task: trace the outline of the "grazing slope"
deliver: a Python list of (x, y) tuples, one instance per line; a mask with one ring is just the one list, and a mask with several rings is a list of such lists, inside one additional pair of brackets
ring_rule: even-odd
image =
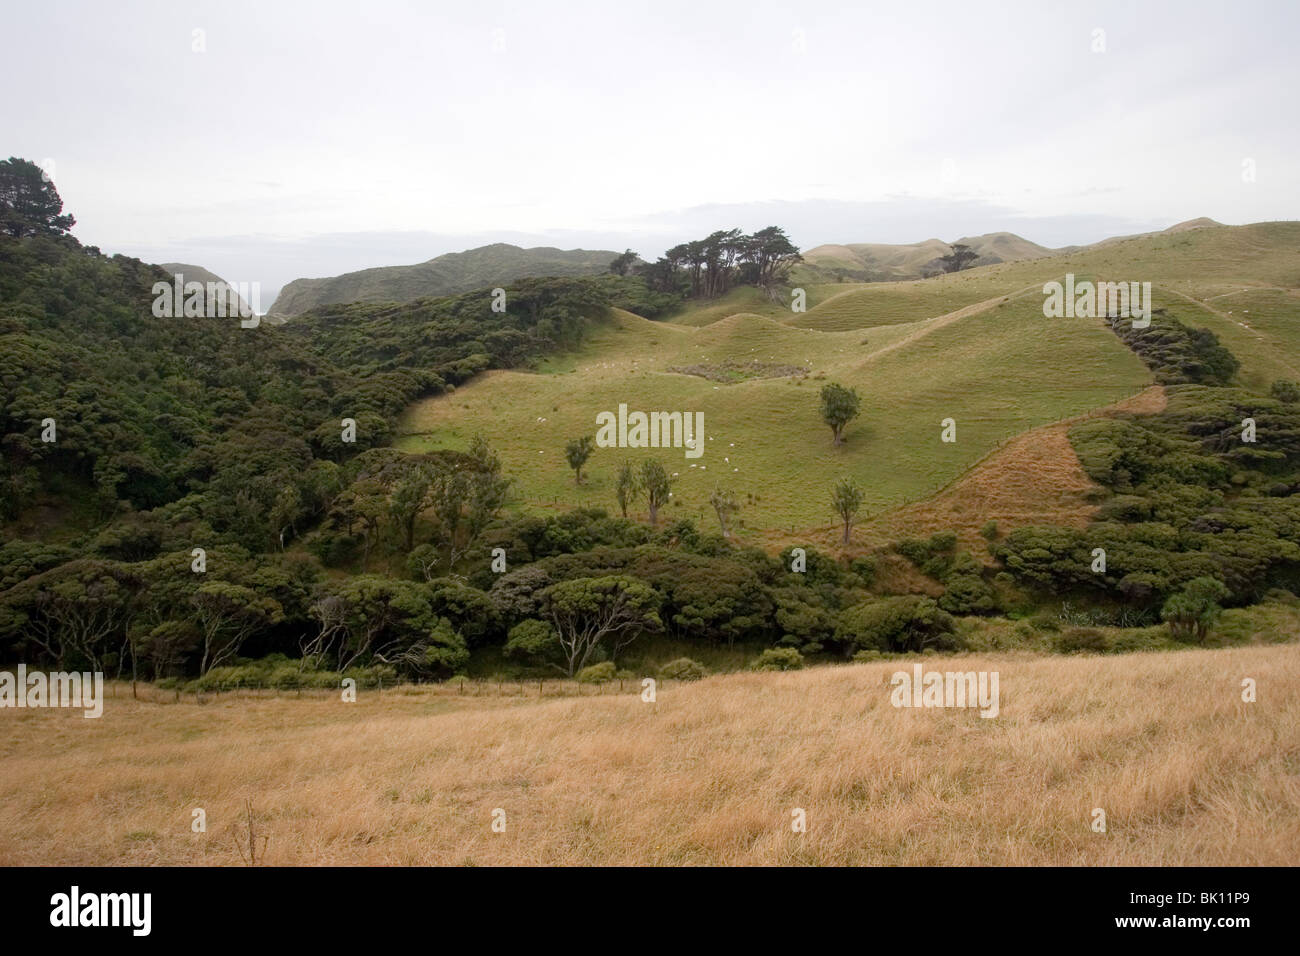
[(319, 305), (358, 302), (407, 302), (424, 297), (450, 295), (507, 284), (518, 279), (537, 276), (578, 276), (604, 273), (617, 253), (599, 250), (565, 250), (543, 247), (525, 249), (510, 244), (498, 243), (458, 253), (451, 253), (414, 265), (373, 268), (322, 279), (296, 279), (284, 287), (270, 310), (272, 314), (292, 316)]
[[(1213, 330), (1242, 361), (1241, 383), (1264, 390), (1276, 378), (1300, 379), (1299, 223), (1266, 223), (1242, 227), (1203, 226), (1130, 239), (1047, 258), (989, 266), (924, 281), (810, 287), (811, 310), (797, 315), (752, 289), (740, 289), (663, 324), (620, 312), (576, 353), (551, 360), (537, 374), (517, 371), (490, 373), (452, 394), (414, 405), (400, 425), (400, 448), (464, 448), (475, 431), (498, 439), (507, 471), (517, 477), (517, 504), (524, 508), (614, 507), (613, 482), (619, 461), (657, 455), (676, 476), (669, 517), (690, 517), (714, 524), (707, 497), (718, 482), (741, 495), (741, 539), (781, 546), (798, 534), (819, 545), (834, 544), (827, 490), (841, 476), (854, 475), (866, 489), (863, 519), (927, 500), (1014, 436), (1135, 396), (1154, 381), (1148, 369), (1099, 319), (1044, 319), (1042, 283), (1070, 272), (1081, 278), (1152, 281), (1158, 323), (1169, 318)], [(595, 415), (621, 403), (632, 409), (704, 411), (707, 435), (705, 457), (688, 461), (680, 451), (597, 449), (578, 488), (561, 454), (568, 439), (595, 432)], [(848, 427), (846, 446), (834, 450), (818, 413), (817, 390), (830, 380), (858, 389), (863, 413)], [(1087, 512), (1079, 502), (1087, 486), (1071, 486), (1054, 511), (1040, 495), (1022, 509), (1001, 508), (1011, 525), (1034, 518), (1076, 525)], [(806, 368), (806, 376), (752, 377), (728, 385), (708, 377), (708, 365), (755, 363)], [(874, 543), (882, 527), (904, 532), (910, 519), (926, 527), (935, 516), (909, 510), (874, 526), (865, 521), (858, 544)], [(1054, 489), (1074, 458), (1054, 463), (1039, 455), (1026, 482), (1033, 487)], [(940, 444), (940, 421), (957, 420), (958, 442)], [(968, 536), (991, 516), (970, 515), (957, 523)], [(1064, 455), (1067, 445), (1050, 432), (1045, 440)], [(677, 374), (684, 367), (705, 374)]]

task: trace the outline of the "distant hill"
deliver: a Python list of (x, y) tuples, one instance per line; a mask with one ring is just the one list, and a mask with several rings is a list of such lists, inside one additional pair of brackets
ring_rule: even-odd
[[(805, 252), (801, 269), (804, 281), (884, 281), (919, 278), (930, 273), (941, 271), (939, 258), (952, 252), (952, 245), (937, 239), (910, 244), (875, 244), (821, 245)], [(999, 232), (978, 236), (962, 238), (956, 241), (971, 247), (979, 256), (973, 266), (1046, 257), (1061, 251), (1044, 247), (1009, 232)]]
[(273, 315), (297, 315), (317, 305), (359, 302), (411, 301), (423, 297), (449, 295), (502, 285), (521, 278), (540, 276), (580, 276), (603, 273), (618, 253), (605, 250), (564, 250), (549, 247), (523, 248), (502, 242), (457, 253), (449, 253), (415, 265), (372, 268), (329, 278), (294, 280), (284, 287), (269, 311)]
[[(225, 293), (227, 305), (227, 314), (231, 312), (233, 302), (237, 302), (243, 305), (248, 305), (238, 294), (238, 290), (230, 286), (226, 280), (205, 268), (194, 264), (182, 263), (161, 263), (159, 267), (174, 275), (179, 274), (183, 276), (183, 281), (187, 283), (192, 281), (203, 283), (206, 289), (207, 283), (216, 283)], [(263, 305), (255, 302), (253, 306), (255, 310)]]
[[(943, 271), (939, 258), (950, 253), (953, 246), (936, 238), (913, 244), (874, 244), (820, 245), (804, 253), (804, 261), (791, 276), (798, 282), (868, 282), (918, 279)], [(1090, 245), (1070, 246), (1054, 249), (1042, 246), (1010, 232), (999, 232), (961, 238), (955, 241), (968, 246), (980, 256), (968, 268), (1007, 262), (1018, 262), (1071, 253), (1133, 239), (1179, 233), (1197, 229), (1219, 227), (1223, 225), (1205, 216), (1176, 224), (1164, 230), (1126, 236), (1112, 237)]]
[(1095, 246), (1103, 246), (1132, 239), (1137, 239), (1169, 234), (1175, 234), (1203, 228), (1224, 228), (1223, 224), (1207, 217), (1200, 217), (1179, 223), (1162, 230), (1125, 236), (1112, 237), (1093, 244)]

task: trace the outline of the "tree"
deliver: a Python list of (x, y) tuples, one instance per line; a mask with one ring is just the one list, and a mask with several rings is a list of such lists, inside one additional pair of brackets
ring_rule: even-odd
[(622, 517), (626, 519), (629, 505), (633, 504), (640, 491), (640, 484), (631, 460), (624, 460), (619, 469), (615, 486), (615, 495), (620, 508)]
[(583, 436), (568, 442), (565, 448), (565, 456), (569, 466), (575, 470), (575, 484), (582, 485), (582, 468), (590, 457), (595, 447), (594, 436)]
[(53, 183), (36, 164), (24, 159), (13, 157), (5, 161), (0, 161), (0, 231), (16, 239), (44, 234), (63, 235), (75, 225), (75, 218), (69, 214), (62, 214), (63, 203)]
[(829, 383), (822, 388), (820, 393), (821, 403), (821, 412), (824, 422), (832, 429), (834, 447), (843, 444), (843, 430), (851, 420), (858, 416), (860, 408), (860, 399), (855, 389), (847, 388), (837, 383)]
[(847, 477), (840, 480), (834, 487), (832, 495), (832, 502), (834, 509), (843, 522), (843, 541), (844, 545), (849, 545), (852, 521), (860, 508), (863, 497), (862, 491), (853, 478)]
[(578, 578), (561, 582), (549, 588), (545, 595), (547, 613), (555, 629), (568, 677), (585, 667), (592, 656), (607, 640), (612, 642), (608, 658), (616, 660), (618, 651), (637, 637), (642, 631), (659, 629), (661, 623), (658, 614), (659, 594), (646, 584), (628, 576), (616, 575), (596, 578)]
[(955, 644), (955, 619), (928, 597), (917, 595), (905, 595), (864, 602), (842, 612), (834, 640), (842, 645), (846, 657), (859, 648), (893, 652), (918, 652), (930, 647), (942, 649)]
[(662, 464), (657, 459), (647, 459), (642, 465), (639, 484), (646, 496), (651, 526), (656, 528), (659, 509), (665, 505), (671, 495), (671, 481)]
[(395, 487), (388, 503), (389, 514), (393, 523), (402, 533), (405, 551), (410, 552), (414, 545), (414, 530), (416, 519), (425, 506), (430, 486), (428, 475), (422, 469), (413, 468)]
[(802, 260), (799, 250), (779, 227), (770, 226), (756, 232), (746, 240), (746, 256), (753, 268), (755, 284), (764, 289), (772, 299), (776, 300), (775, 284), (782, 279), (785, 272), (793, 264)]
[(1172, 636), (1182, 641), (1194, 637), (1202, 643), (1223, 610), (1218, 602), (1230, 596), (1230, 590), (1216, 578), (1202, 576), (1189, 581), (1180, 592), (1170, 597), (1161, 609), (1161, 618), (1168, 623)]
[(610, 262), (609, 269), (610, 273), (621, 276), (626, 276), (631, 274), (635, 265), (639, 258), (638, 254), (627, 248), (624, 253), (618, 256)]
[(201, 644), (200, 676), (234, 657), (248, 637), (259, 630), (282, 621), (284, 616), (281, 606), (277, 601), (267, 598), (250, 588), (224, 581), (218, 580), (202, 584), (191, 600), (202, 637)]
[(729, 525), (730, 517), (740, 511), (740, 505), (739, 501), (733, 492), (718, 486), (711, 492), (709, 500), (714, 509), (719, 521), (724, 538), (730, 538), (730, 529)]
[(952, 252), (940, 258), (945, 273), (954, 273), (963, 269), (971, 262), (980, 257), (968, 246), (961, 243), (956, 243), (951, 246)]

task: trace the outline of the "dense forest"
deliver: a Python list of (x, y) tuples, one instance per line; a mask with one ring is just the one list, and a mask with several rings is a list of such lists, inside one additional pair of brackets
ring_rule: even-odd
[[(492, 290), (407, 303), (321, 306), (285, 325), (243, 329), (237, 320), (153, 317), (152, 284), (171, 280), (160, 268), (78, 244), (52, 186), (13, 159), (0, 172), (6, 222), (0, 245), (0, 662), (25, 661), (207, 686), (337, 686), (338, 679), (446, 679), (488, 653), (510, 674), (616, 672), (620, 651), (645, 634), (701, 644), (767, 644), (759, 666), (963, 647), (966, 618), (999, 616), (1061, 629), (1042, 615), (1052, 601), (1081, 601), (1095, 625), (1167, 625), (1158, 640), (1201, 640), (1221, 607), (1295, 597), (1300, 579), (1300, 388), (1280, 382), (1267, 397), (1231, 386), (1236, 360), (1210, 333), (1167, 322), (1140, 333), (1117, 322), (1115, 330), (1170, 388), (1163, 413), (1091, 420), (1069, 434), (1087, 473), (1108, 492), (1090, 528), (987, 529), (991, 567), (942, 534), (866, 555), (767, 553), (706, 532), (688, 519), (656, 528), (589, 508), (543, 517), (511, 512), (510, 482), (485, 436), (464, 451), (409, 455), (388, 447), (396, 415), (414, 399), (451, 390), (487, 369), (525, 366), (550, 352), (574, 348), (612, 306), (653, 315), (675, 302), (675, 283), (633, 274), (632, 260), (605, 276), (519, 280), (506, 289), (507, 310), (497, 311)], [(717, 295), (733, 280), (769, 285), (797, 253), (777, 230), (706, 245), (661, 267), (702, 295)], [(896, 554), (937, 585), (932, 594), (888, 592), (879, 585), (879, 565)], [(1071, 632), (1050, 638), (1066, 650), (1093, 640)], [(699, 665), (679, 660), (675, 674), (696, 674)]]

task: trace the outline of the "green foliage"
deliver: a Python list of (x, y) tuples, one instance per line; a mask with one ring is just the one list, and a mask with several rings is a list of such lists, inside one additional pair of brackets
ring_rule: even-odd
[(617, 670), (615, 664), (611, 661), (603, 661), (583, 668), (576, 674), (576, 680), (581, 683), (600, 684), (606, 683), (617, 678)]
[(564, 659), (564, 654), (553, 626), (546, 622), (535, 619), (526, 619), (510, 629), (504, 649), (506, 657), (521, 659), (535, 665), (560, 666)]
[(1121, 340), (1125, 342), (1152, 370), (1158, 382), (1165, 384), (1192, 383), (1211, 385), (1226, 385), (1238, 371), (1239, 363), (1229, 350), (1221, 345), (1217, 336), (1209, 330), (1189, 326), (1157, 309), (1147, 328), (1134, 328), (1132, 318), (1108, 317), (1107, 323)]
[(586, 666), (597, 650), (616, 662), (618, 651), (645, 631), (656, 630), (662, 625), (658, 614), (659, 595), (644, 583), (625, 574), (568, 579), (551, 586), (545, 593), (545, 610), (555, 628), (564, 657), (566, 672), (569, 676)]
[(645, 495), (652, 527), (657, 526), (659, 509), (666, 505), (671, 493), (671, 480), (661, 462), (656, 459), (646, 459), (642, 465), (638, 480), (638, 486)]
[(777, 647), (764, 650), (751, 665), (751, 670), (758, 671), (788, 671), (802, 669), (804, 665), (804, 658), (797, 649), (786, 647)]
[(1189, 581), (1180, 592), (1171, 596), (1164, 604), (1161, 610), (1161, 617), (1168, 624), (1171, 634), (1177, 639), (1203, 642), (1223, 611), (1219, 602), (1229, 597), (1231, 593), (1222, 582), (1212, 577), (1204, 576)]
[(701, 679), (708, 676), (708, 669), (702, 664), (689, 658), (681, 657), (667, 662), (659, 668), (659, 675), (663, 678), (684, 681), (691, 681)]
[(1102, 632), (1094, 628), (1082, 627), (1071, 627), (1060, 632), (1055, 641), (1056, 650), (1061, 653), (1103, 653), (1107, 647), (1105, 636)]
[(928, 649), (951, 649), (957, 646), (954, 618), (930, 598), (917, 595), (905, 595), (862, 603), (841, 612), (834, 639), (851, 653), (859, 649), (874, 649), (884, 652), (917, 652)]
[(23, 238), (43, 235), (60, 236), (67, 233), (75, 224), (74, 216), (62, 214), (63, 203), (53, 182), (36, 164), (26, 160), (13, 157), (0, 163), (0, 231), (11, 238)]
[(1278, 401), (1287, 404), (1300, 403), (1300, 383), (1289, 380), (1275, 380), (1270, 387), (1270, 395)]
[(583, 436), (567, 443), (565, 447), (565, 458), (569, 465), (575, 472), (575, 483), (582, 484), (582, 469), (590, 457), (595, 448), (595, 441), (594, 436)]
[(863, 491), (854, 478), (846, 477), (839, 480), (833, 488), (831, 498), (832, 507), (840, 519), (843, 525), (843, 535), (842, 540), (845, 545), (849, 544), (850, 540), (852, 522), (860, 508), (863, 500)]
[(820, 390), (822, 420), (831, 428), (833, 435), (833, 445), (838, 446), (843, 443), (843, 432), (848, 423), (859, 415), (861, 400), (856, 390), (836, 383), (829, 383)]

